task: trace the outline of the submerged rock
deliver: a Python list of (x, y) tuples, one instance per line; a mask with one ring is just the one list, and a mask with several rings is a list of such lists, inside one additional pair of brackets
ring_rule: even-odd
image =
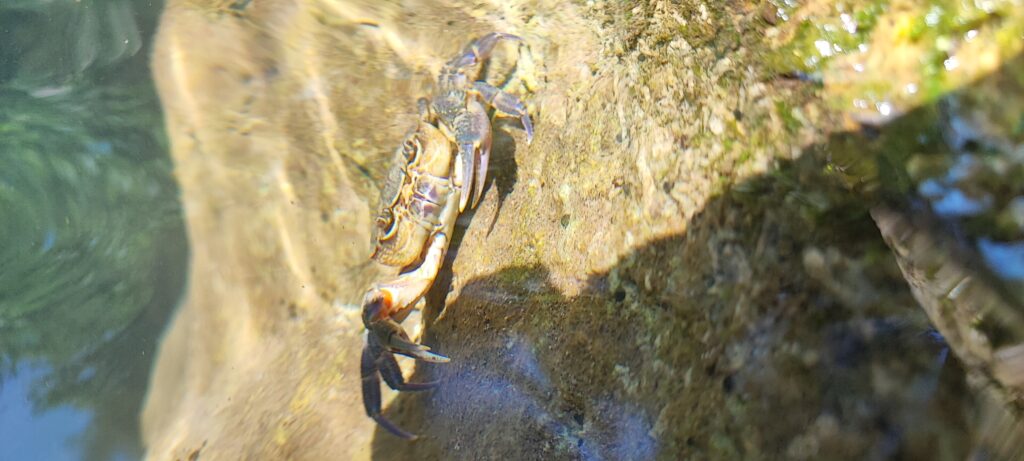
[[(764, 43), (786, 26), (751, 2), (520, 2), (488, 4), (420, 1), (394, 6), (365, 1), (168, 2), (153, 61), (167, 117), (194, 252), (188, 299), (164, 341), (143, 420), (150, 458), (245, 458), (522, 459), (833, 458), (963, 458), (980, 437), (969, 429), (971, 405), (963, 373), (918, 306), (868, 212), (880, 191), (910, 192), (907, 174), (889, 176), (875, 161), (835, 162), (870, 146), (871, 130), (850, 131), (851, 111), (833, 106), (831, 88), (768, 59), (789, 43)], [(432, 393), (400, 395), (384, 405), (387, 417), (423, 437), (408, 444), (375, 427), (361, 412), (357, 365), (361, 341), (357, 302), (368, 284), (386, 275), (368, 262), (370, 221), (390, 153), (416, 118), (416, 98), (427, 95), (440, 65), (473, 37), (495, 30), (521, 35), (527, 45), (502, 47), (484, 77), (528, 101), (537, 133), (529, 146), (516, 121), (496, 123), (490, 182), (477, 210), (462, 215), (445, 268), (429, 297), (423, 341), (453, 362), (434, 366), (415, 364), (411, 380), (441, 379)]]

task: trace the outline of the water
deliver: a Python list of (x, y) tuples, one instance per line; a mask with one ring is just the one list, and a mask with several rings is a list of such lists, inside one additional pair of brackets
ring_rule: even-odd
[(5, 379), (3, 391), (0, 396), (0, 446), (4, 447), (5, 459), (34, 459), (71, 460), (81, 458), (82, 447), (75, 442), (84, 434), (92, 419), (90, 412), (70, 405), (60, 405), (42, 409), (35, 408), (30, 397), (33, 387), (47, 389), (45, 377), (51, 372), (44, 366), (22, 363), (13, 375)]
[(0, 4), (0, 366), (0, 459), (136, 459), (142, 455), (138, 419), (159, 337), (182, 292), (187, 251), (177, 189), (173, 181), (159, 107), (147, 67), (149, 44), (161, 6), (160, 2), (64, 1), (7, 1)]

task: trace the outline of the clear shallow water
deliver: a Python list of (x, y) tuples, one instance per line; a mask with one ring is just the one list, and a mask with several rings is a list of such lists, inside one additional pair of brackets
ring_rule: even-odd
[(51, 2), (12, 1), (0, 3), (0, 364), (0, 459), (133, 459), (141, 456), (138, 417), (159, 337), (183, 289), (187, 246), (159, 108), (148, 70), (149, 43), (161, 5), (157, 2), (59, 0)]

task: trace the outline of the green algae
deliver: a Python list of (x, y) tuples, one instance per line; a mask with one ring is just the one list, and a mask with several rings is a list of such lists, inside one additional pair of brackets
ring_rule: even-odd
[(774, 10), (765, 13), (773, 21), (792, 22), (790, 34), (767, 60), (768, 67), (781, 74), (796, 72), (811, 74), (819, 73), (837, 57), (845, 54), (857, 52), (870, 41), (871, 34), (880, 16), (886, 13), (889, 1), (885, 0), (872, 0), (860, 2), (838, 2), (831, 8), (815, 5), (819, 9), (830, 9), (827, 13), (804, 17), (799, 15), (801, 5), (795, 2), (774, 0), (766, 3)]
[(1024, 15), (1019, 14), (1017, 2), (1005, 1), (980, 3), (942, 0), (919, 4), (886, 1), (828, 4), (820, 2), (798, 5), (787, 2), (772, 3), (779, 9), (777, 15), (785, 18), (778, 27), (774, 52), (769, 55), (768, 64), (778, 74), (800, 74), (823, 80), (829, 100), (840, 110), (858, 112), (860, 117), (885, 119), (919, 105), (932, 103), (945, 95), (994, 70), (996, 66), (1022, 51), (1021, 32), (1024, 28)]

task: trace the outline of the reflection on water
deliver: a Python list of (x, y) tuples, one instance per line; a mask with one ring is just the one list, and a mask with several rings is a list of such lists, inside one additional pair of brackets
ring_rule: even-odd
[(1024, 280), (1024, 242), (1006, 243), (995, 242), (984, 238), (979, 240), (979, 248), (988, 265), (993, 268), (999, 276), (1015, 281), (1020, 281)]
[(13, 1), (0, 4), (0, 196), (0, 400), (0, 453), (19, 459), (110, 459), (139, 457), (138, 416), (157, 339), (181, 291), (187, 250), (157, 100), (149, 78), (145, 40), (152, 32), (160, 5), (152, 2), (66, 0), (47, 2)]
[(33, 409), (31, 402), (27, 397), (32, 391), (33, 387), (47, 388), (47, 382), (44, 378), (49, 372), (44, 365), (26, 363), (19, 366), (18, 373), (4, 382), (4, 386), (0, 393), (0, 443), (5, 455), (11, 459), (45, 459), (50, 460), (75, 459), (78, 448), (71, 443), (75, 436), (82, 433), (90, 422), (90, 414), (86, 412), (69, 405), (43, 409)]

